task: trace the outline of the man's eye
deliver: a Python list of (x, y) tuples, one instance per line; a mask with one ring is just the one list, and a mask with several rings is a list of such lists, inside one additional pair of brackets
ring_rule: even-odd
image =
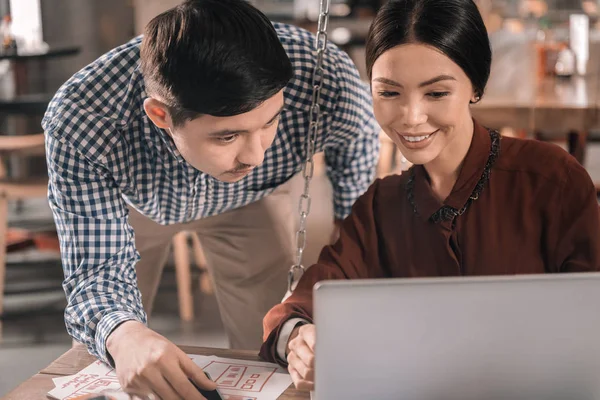
[(238, 135), (228, 135), (230, 136), (226, 136), (218, 138), (218, 140), (222, 143), (226, 144), (231, 143), (237, 139)]

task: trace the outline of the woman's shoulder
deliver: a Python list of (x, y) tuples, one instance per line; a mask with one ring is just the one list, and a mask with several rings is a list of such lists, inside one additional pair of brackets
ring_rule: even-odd
[(407, 200), (406, 187), (408, 181), (410, 177), (410, 171), (406, 171), (399, 175), (395, 174), (384, 177), (378, 178), (374, 181), (367, 191), (362, 197), (363, 202), (367, 202), (375, 210), (380, 210), (398, 209), (402, 207)]
[(355, 205), (363, 203), (366, 204), (371, 204), (371, 206), (391, 203), (397, 204), (402, 201), (402, 199), (406, 197), (406, 184), (409, 178), (409, 172), (405, 172), (400, 175), (396, 174), (378, 178), (373, 182), (367, 190), (358, 200)]
[(407, 183), (410, 178), (410, 170), (408, 170), (399, 175), (395, 174), (376, 179), (376, 180), (373, 184), (376, 188), (376, 192), (378, 196), (397, 196), (401, 193), (405, 192)]
[(501, 141), (500, 155), (493, 169), (507, 171), (505, 172), (525, 173), (548, 179), (557, 183), (566, 181), (573, 178), (573, 175), (583, 175), (589, 179), (587, 172), (575, 158), (562, 148), (556, 144), (530, 139), (524, 139), (507, 137), (503, 137)]

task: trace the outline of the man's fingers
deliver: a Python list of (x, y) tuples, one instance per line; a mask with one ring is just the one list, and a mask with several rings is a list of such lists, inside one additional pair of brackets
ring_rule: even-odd
[(144, 377), (152, 391), (154, 393), (163, 400), (179, 400), (184, 398), (178, 394), (173, 387), (157, 369), (156, 371)]
[(121, 384), (122, 389), (135, 394), (142, 396), (148, 396), (155, 393), (148, 381), (143, 383), (141, 379), (135, 383), (137, 384)]
[(204, 400), (205, 398), (199, 391), (192, 383), (184, 372), (179, 366), (178, 364), (173, 364), (173, 366), (163, 372), (165, 377), (167, 381), (174, 389), (177, 393), (177, 395), (183, 399), (198, 400)]
[(142, 375), (130, 375), (128, 376), (122, 375), (118, 374), (119, 382), (122, 388), (125, 389), (141, 393), (148, 393), (153, 392), (149, 381), (145, 379)]
[(203, 370), (190, 359), (185, 353), (181, 352), (181, 356), (179, 358), (180, 365), (185, 375), (201, 388), (209, 391), (217, 389), (217, 384), (206, 376)]

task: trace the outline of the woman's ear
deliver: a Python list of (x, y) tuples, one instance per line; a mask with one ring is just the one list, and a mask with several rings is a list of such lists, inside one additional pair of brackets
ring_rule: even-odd
[(481, 96), (474, 94), (473, 96), (469, 102), (470, 103), (472, 104), (479, 103), (479, 100), (481, 100)]
[(481, 99), (481, 95), (477, 93), (479, 92), (474, 92), (471, 98), (470, 103), (473, 104), (478, 103)]

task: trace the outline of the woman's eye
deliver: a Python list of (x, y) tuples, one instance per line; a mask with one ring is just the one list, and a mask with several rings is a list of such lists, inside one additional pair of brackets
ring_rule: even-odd
[(394, 97), (394, 96), (398, 95), (398, 92), (388, 91), (381, 91), (377, 94), (379, 94), (379, 96), (386, 98)]
[(439, 99), (449, 95), (449, 92), (430, 92), (432, 93), (428, 93), (428, 96), (435, 99)]

